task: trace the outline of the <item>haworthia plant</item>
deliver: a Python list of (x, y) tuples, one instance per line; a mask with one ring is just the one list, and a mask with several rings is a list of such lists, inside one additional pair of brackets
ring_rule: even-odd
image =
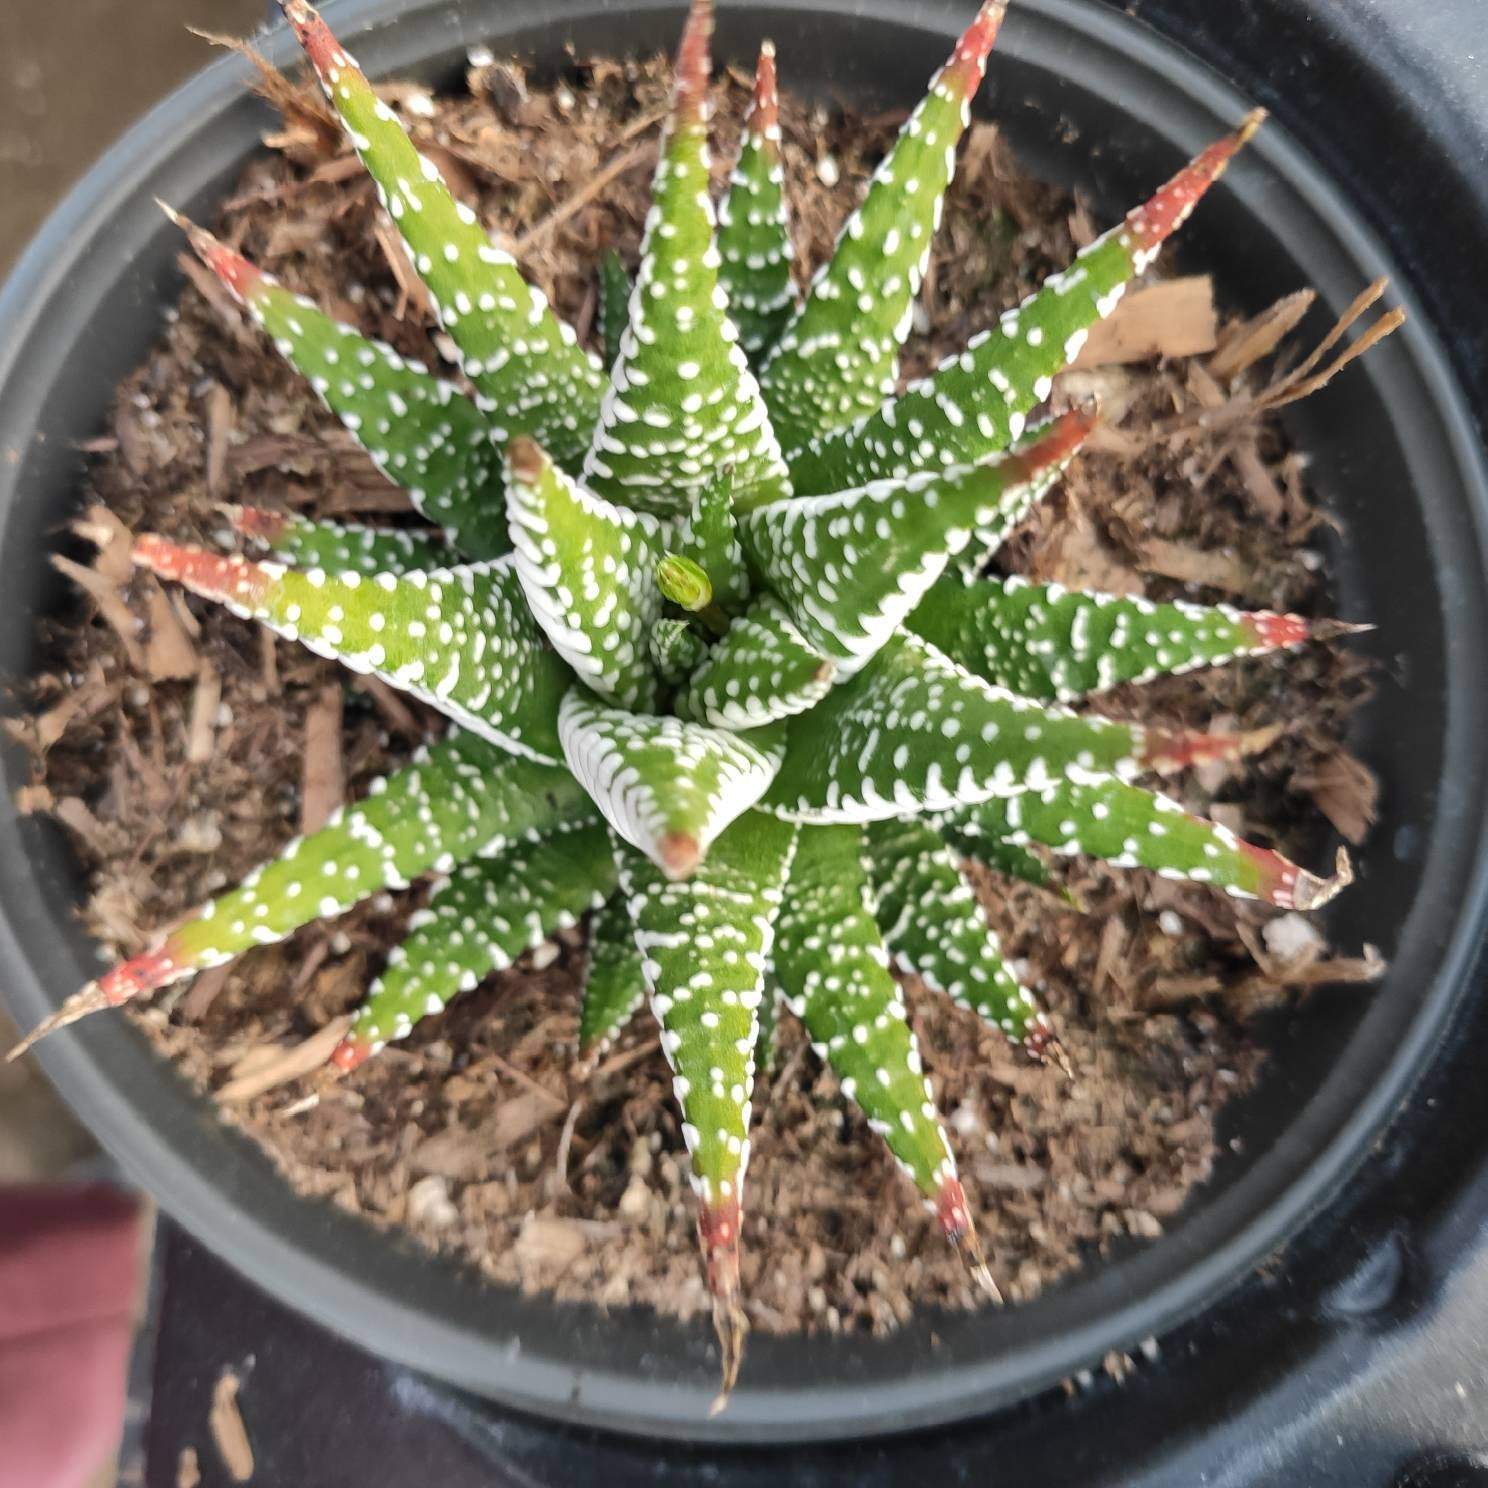
[(739, 1261), (754, 1071), (776, 988), (984, 1281), (972, 1218), (891, 969), (897, 963), (1034, 1054), (1052, 1048), (1053, 1029), (1001, 954), (961, 873), (960, 853), (1037, 880), (1044, 851), (1086, 853), (1306, 910), (1323, 903), (1348, 875), (1323, 879), (1182, 810), (1137, 783), (1143, 774), (1237, 753), (1237, 740), (1103, 719), (1065, 706), (1111, 684), (1297, 644), (1329, 633), (1300, 619), (961, 578), (1049, 486), (1091, 426), (1086, 411), (1027, 428), (1050, 383), (1255, 127), (1255, 118), (1208, 150), (989, 334), (896, 397), (897, 362), (957, 148), (1004, 6), (983, 4), (798, 304), (794, 293), (771, 50), (764, 50), (740, 156), (716, 232), (708, 163), (709, 0), (693, 0), (634, 288), (614, 259), (602, 269), (610, 378), (439, 177), (307, 3), (282, 1), (457, 350), (470, 396), (314, 310), (197, 228), (190, 240), (433, 526), (380, 532), (254, 509), (230, 510), (228, 528), (267, 553), (228, 557), (147, 533), (134, 548), (138, 564), (430, 702), (459, 727), (322, 828), (82, 991), (48, 1025), (137, 996), (428, 873), (440, 882), (376, 982), (335, 1060), (345, 1073), (556, 929), (595, 910), (578, 1033), (591, 1060), (648, 997), (662, 1034), (699, 1196), (699, 1230), (729, 1382), (745, 1332)]

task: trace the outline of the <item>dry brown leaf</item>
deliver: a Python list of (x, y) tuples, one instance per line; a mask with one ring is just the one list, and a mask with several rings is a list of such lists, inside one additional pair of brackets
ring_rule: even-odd
[(1202, 550), (1163, 538), (1149, 537), (1141, 543), (1140, 556), (1144, 569), (1181, 582), (1205, 586), (1243, 595), (1253, 590), (1256, 576), (1235, 554), (1226, 551)]
[[(267, 1051), (270, 1057), (262, 1059), (260, 1050), (250, 1051), (253, 1057), (246, 1072), (231, 1079), (215, 1092), (218, 1103), (229, 1104), (250, 1100), (280, 1085), (321, 1069), (352, 1024), (351, 1014), (334, 1020), (300, 1043), (290, 1046), (276, 1046)], [(246, 1061), (240, 1060), (238, 1068)]]
[(71, 526), (72, 531), (94, 545), (97, 549), (91, 566), (108, 581), (120, 587), (128, 584), (135, 570), (132, 557), (133, 535), (116, 514), (103, 504), (94, 502)]
[(194, 765), (204, 764), (211, 758), (214, 744), (216, 723), (221, 701), (221, 678), (214, 665), (209, 660), (203, 660), (198, 669), (188, 729), (187, 760)]
[(1251, 319), (1234, 325), (1225, 332), (1217, 349), (1207, 364), (1207, 370), (1219, 383), (1229, 382), (1256, 362), (1271, 354), (1285, 337), (1297, 326), (1316, 300), (1316, 291), (1309, 287), (1285, 296)]
[(1072, 367), (1079, 369), (1136, 362), (1159, 357), (1175, 358), (1206, 354), (1214, 349), (1218, 333), (1212, 279), (1204, 275), (1165, 280), (1127, 294), (1108, 318), (1095, 324)]
[(199, 664), (195, 646), (183, 626), (167, 593), (152, 575), (144, 576), (144, 595), (147, 625), (145, 656), (148, 675), (155, 680), (181, 680), (197, 675)]
[(206, 442), (205, 481), (209, 495), (216, 496), (221, 492), (225, 473), (227, 448), (233, 425), (233, 409), (231, 397), (221, 384), (214, 381), (208, 391), (205, 402)]
[(53, 554), (51, 560), (53, 566), (87, 592), (97, 608), (100, 615), (116, 633), (122, 645), (131, 668), (138, 672), (146, 671), (145, 653), (139, 638), (141, 623), (125, 602), (116, 585), (98, 571), (83, 566), (61, 555)]
[(238, 1404), (240, 1381), (234, 1370), (224, 1368), (214, 1385), (208, 1423), (215, 1446), (231, 1478), (237, 1483), (248, 1483), (254, 1475), (254, 1456)]
[(302, 769), (300, 832), (305, 836), (320, 829), (343, 802), (345, 791), (345, 773), (342, 755), (341, 738), (344, 693), (339, 683), (332, 683), (322, 689), (307, 711)]
[(1308, 792), (1317, 806), (1346, 840), (1356, 845), (1362, 842), (1376, 819), (1379, 795), (1379, 781), (1374, 772), (1350, 752), (1340, 749), (1326, 756), (1314, 771), (1298, 773), (1292, 780), (1295, 788)]

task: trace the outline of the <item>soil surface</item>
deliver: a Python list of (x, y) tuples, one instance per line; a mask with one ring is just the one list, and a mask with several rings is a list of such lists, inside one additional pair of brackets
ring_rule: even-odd
[[(129, 570), (127, 531), (215, 540), (220, 502), (246, 501), (367, 520), (410, 521), (407, 506), (206, 275), (183, 257), (189, 282), (149, 360), (121, 388), (112, 426), (96, 440), (82, 504), (115, 536), (100, 549), (69, 539), (78, 605), (46, 623), (48, 664), (13, 731), (33, 747), (37, 773), (23, 803), (68, 825), (91, 878), (85, 921), (103, 943), (122, 952), (239, 877), (443, 726), (424, 708)], [(704, 1308), (682, 1139), (654, 1029), (641, 1017), (586, 1078), (574, 1066), (583, 934), (569, 932), (467, 995), (344, 1081), (309, 1073), (332, 1023), (355, 1006), (420, 896), (394, 893), (172, 990), (131, 1014), (166, 1059), (268, 1153), (292, 1185), (475, 1266), (494, 1281), (605, 1304), (645, 1303), (684, 1316)], [(1113, 1241), (1156, 1237), (1213, 1169), (1220, 1110), (1254, 1084), (1264, 1059), (1249, 1020), (1312, 983), (1369, 976), (1369, 959), (1335, 960), (1311, 923), (1138, 872), (1118, 873), (1081, 860), (1055, 867), (1045, 889), (978, 876), (990, 919), (1058, 1022), (1070, 1070), (1036, 1066), (971, 1017), (909, 982), (909, 1004), (996, 1279), (1007, 1297), (1024, 1301)], [(1214, 319), (1206, 279), (1128, 297), (1122, 332), (1082, 368), (1061, 378), (1054, 401), (1099, 395), (1108, 427), (997, 560), (1000, 569), (1090, 587), (1326, 613), (1326, 583), (1304, 463), (1250, 400), (1297, 358), (1285, 308), (1249, 324)], [(745, 1233), (744, 1281), (751, 1324), (762, 1330), (893, 1329), (919, 1304), (971, 1307), (982, 1300), (887, 1153), (787, 1017), (774, 1070), (762, 1077)], [(431, 154), (587, 340), (595, 339), (595, 262), (612, 243), (634, 263), (666, 90), (665, 64), (598, 61), (541, 86), (505, 64), (472, 65), (469, 96), (438, 100), (411, 86), (384, 90)], [(1185, 803), (1316, 865), (1324, 819), (1357, 841), (1373, 814), (1373, 780), (1341, 742), (1369, 685), (1363, 661), (1329, 645), (1103, 698), (1110, 712), (1276, 732), (1269, 748), (1236, 767), (1211, 767), (1173, 786)], [(220, 214), (217, 230), (287, 282), (408, 354), (439, 359), (418, 288), (317, 98), (280, 89), (288, 118)], [(1094, 234), (1090, 212), (1064, 192), (1024, 179), (989, 123), (971, 127), (904, 366), (909, 376), (963, 343)], [(798, 247), (817, 264), (902, 118), (809, 110), (787, 97), (783, 114)], [(749, 80), (729, 73), (718, 80), (719, 179), (731, 157)]]

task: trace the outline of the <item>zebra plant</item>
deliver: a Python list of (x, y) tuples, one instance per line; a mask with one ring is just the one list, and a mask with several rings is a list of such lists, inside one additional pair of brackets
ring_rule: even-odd
[(1085, 593), (987, 576), (987, 560), (1074, 456), (1093, 424), (1089, 411), (1041, 414), (1061, 371), (1261, 122), (1253, 114), (936, 372), (899, 390), (898, 362), (969, 110), (1006, 7), (986, 0), (898, 137), (803, 297), (794, 280), (772, 50), (764, 49), (737, 166), (715, 218), (708, 149), (710, 0), (694, 0), (677, 56), (673, 99), (633, 286), (612, 258), (602, 274), (609, 361), (586, 350), (416, 147), (305, 0), (281, 1), (458, 353), (458, 386), (330, 318), (198, 227), (182, 223), (197, 252), (430, 524), (419, 532), (354, 528), (244, 508), (233, 516), (252, 558), (140, 535), (135, 563), (433, 705), (456, 726), (364, 797), (72, 998), (50, 1026), (129, 1000), (424, 876), (434, 885), (332, 1058), (345, 1076), (496, 969), (592, 911), (580, 1044), (600, 1048), (648, 1001), (673, 1071), (727, 1384), (735, 1377), (746, 1327), (739, 1292), (740, 1231), (754, 1085), (780, 1002), (794, 1015), (985, 1286), (992, 1286), (893, 967), (913, 973), (1040, 1058), (1058, 1049), (1050, 1023), (1004, 956), (961, 869), (969, 857), (1016, 876), (1042, 871), (1032, 846), (1098, 857), (1302, 911), (1324, 903), (1348, 877), (1319, 878), (1134, 782), (1240, 751), (1239, 738), (1121, 722), (1070, 707), (1115, 685), (1303, 643), (1322, 629), (1293, 616)]

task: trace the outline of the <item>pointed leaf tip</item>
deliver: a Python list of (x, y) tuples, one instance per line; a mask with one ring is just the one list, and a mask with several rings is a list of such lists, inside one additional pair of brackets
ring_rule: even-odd
[(945, 68), (944, 76), (959, 86), (963, 97), (970, 98), (977, 90), (983, 78), (987, 61), (1007, 11), (1007, 0), (985, 0), (976, 16), (963, 33)]
[(170, 221), (184, 233), (192, 249), (202, 261), (224, 284), (239, 301), (245, 300), (266, 282), (272, 283), (271, 278), (240, 254), (223, 243), (214, 235), (171, 207), (161, 199), (156, 198), (157, 203)]
[(1257, 109), (1248, 114), (1237, 129), (1208, 146), (1174, 176), (1148, 201), (1131, 212), (1126, 220), (1126, 230), (1140, 254), (1150, 255), (1187, 220), (1202, 197), (1223, 173), (1233, 158), (1255, 134), (1267, 117), (1265, 109)]
[(681, 879), (689, 877), (699, 866), (702, 856), (702, 845), (697, 836), (691, 833), (669, 832), (658, 841), (656, 853), (659, 865), (670, 878)]
[(1321, 908), (1352, 884), (1355, 876), (1347, 850), (1340, 846), (1337, 851), (1334, 874), (1323, 878), (1301, 868), (1276, 852), (1247, 843), (1240, 843), (1240, 849), (1259, 871), (1261, 880), (1258, 897), (1278, 907), (1305, 912)]
[(706, 117), (708, 84), (711, 68), (710, 44), (714, 19), (712, 0), (692, 0), (676, 56), (673, 107), (678, 121), (700, 122)]

